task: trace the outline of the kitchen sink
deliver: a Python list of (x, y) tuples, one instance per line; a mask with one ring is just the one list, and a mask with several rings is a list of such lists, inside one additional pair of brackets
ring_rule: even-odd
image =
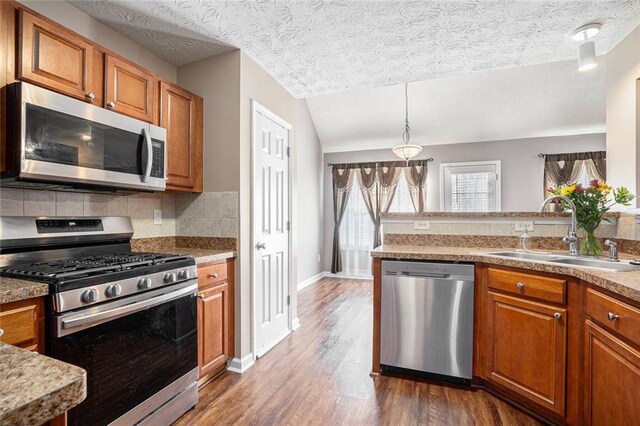
[(541, 261), (572, 266), (577, 266), (601, 269), (616, 272), (620, 272), (640, 270), (640, 265), (631, 265), (628, 261), (610, 262), (604, 259), (600, 259), (588, 257), (574, 256), (568, 256), (549, 253), (521, 252), (510, 251), (503, 252), (488, 252), (483, 254), (494, 256), (513, 258), (536, 261)]

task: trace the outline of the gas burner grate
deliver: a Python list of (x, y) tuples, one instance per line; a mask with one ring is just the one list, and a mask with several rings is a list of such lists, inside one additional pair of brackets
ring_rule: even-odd
[(0, 269), (0, 275), (10, 277), (50, 282), (55, 282), (88, 277), (104, 275), (121, 271), (130, 270), (184, 260), (189, 257), (180, 255), (166, 254), (130, 252), (132, 253), (121, 253), (99, 256), (91, 256), (74, 259), (62, 259), (48, 262), (14, 265)]

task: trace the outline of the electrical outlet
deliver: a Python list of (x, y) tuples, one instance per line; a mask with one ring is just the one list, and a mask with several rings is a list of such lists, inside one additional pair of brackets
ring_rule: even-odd
[(430, 230), (431, 226), (431, 225), (430, 221), (415, 221), (414, 224), (414, 230)]
[(534, 222), (532, 221), (516, 221), (515, 224), (515, 231), (533, 231), (534, 227)]
[(154, 215), (153, 220), (154, 218), (154, 224), (158, 225), (161, 224), (162, 224), (162, 210), (158, 209), (154, 209)]

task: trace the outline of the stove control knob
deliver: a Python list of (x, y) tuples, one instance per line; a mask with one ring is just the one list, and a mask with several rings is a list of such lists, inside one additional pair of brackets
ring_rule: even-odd
[(184, 280), (189, 278), (189, 271), (187, 270), (179, 270), (178, 273), (178, 279)]
[(176, 281), (176, 274), (172, 272), (166, 272), (164, 276), (164, 282), (167, 283), (171, 283)]
[(138, 288), (141, 290), (146, 290), (150, 288), (151, 288), (151, 283), (152, 285), (150, 278), (146, 277), (142, 278), (141, 277), (138, 281)]
[(112, 284), (107, 287), (105, 291), (106, 296), (111, 298), (115, 297), (120, 296), (122, 290), (120, 285), (118, 284)]
[(98, 292), (95, 288), (91, 288), (82, 292), (81, 297), (82, 302), (87, 303), (93, 303), (97, 302), (98, 298)]

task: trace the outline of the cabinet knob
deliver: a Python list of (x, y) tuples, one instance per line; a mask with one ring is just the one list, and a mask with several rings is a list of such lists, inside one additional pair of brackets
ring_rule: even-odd
[(218, 277), (218, 273), (213, 273), (209, 275), (210, 277), (214, 279)]
[(116, 108), (115, 107), (115, 103), (112, 101), (111, 101), (107, 103), (107, 108), (112, 109)]
[(91, 102), (94, 98), (95, 100), (95, 94), (92, 92), (88, 92), (86, 95), (87, 99), (89, 99)]
[(0, 337), (4, 334), (4, 330), (0, 328)]
[(203, 299), (206, 297), (202, 294), (198, 294), (198, 298)]
[(614, 321), (619, 318), (619, 315), (617, 315), (611, 312), (610, 311), (607, 315), (607, 317), (610, 321)]
[(555, 314), (553, 315), (556, 320), (558, 320), (562, 318), (562, 314), (559, 312), (555, 312), (557, 313), (553, 313)]
[(519, 281), (516, 285), (516, 286), (519, 290), (523, 290), (525, 286), (524, 283), (520, 282)]
[(266, 248), (266, 243), (257, 243), (256, 245), (256, 249), (259, 250), (267, 249)]

